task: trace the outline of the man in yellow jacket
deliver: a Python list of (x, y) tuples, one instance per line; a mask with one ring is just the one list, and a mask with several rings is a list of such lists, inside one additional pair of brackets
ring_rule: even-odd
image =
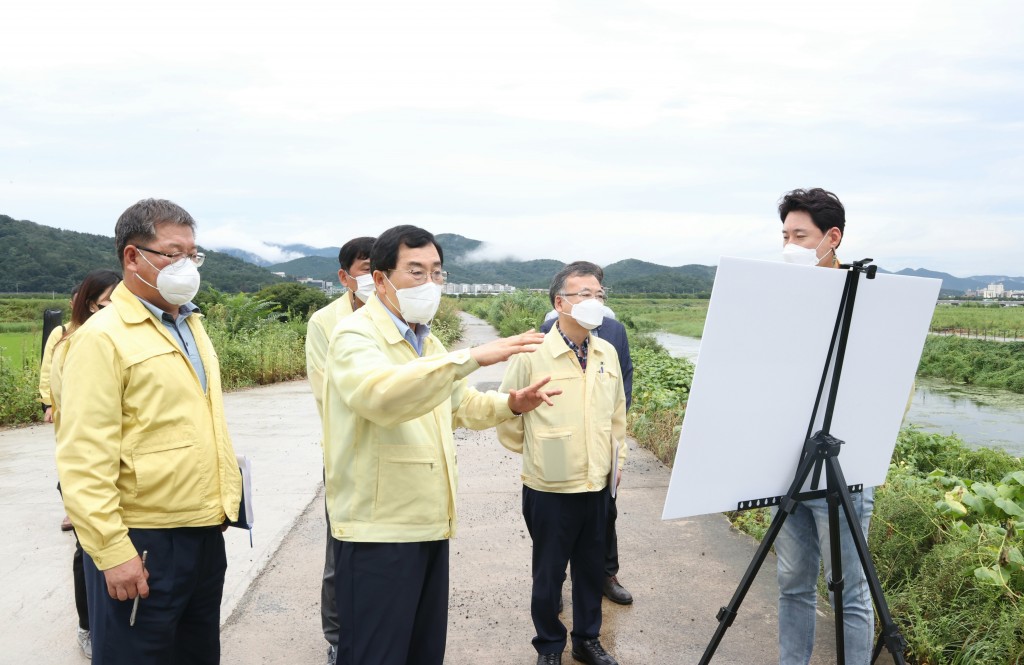
[[(330, 337), (338, 321), (358, 310), (373, 293), (373, 282), (370, 273), (370, 255), (374, 241), (373, 237), (359, 237), (348, 241), (339, 250), (338, 281), (346, 287), (347, 291), (331, 303), (315, 312), (308, 321), (305, 345), (308, 378), (315, 398), (321, 422), (323, 418), (323, 397), (324, 373)], [(325, 560), (321, 588), (321, 620), (324, 637), (329, 642), (327, 665), (336, 665), (339, 626), (335, 594), (334, 574), (335, 568), (333, 539), (331, 535), (329, 515), (326, 524), (327, 530)]]
[(501, 444), (523, 456), (523, 514), (533, 542), (531, 615), (537, 633), (532, 642), (538, 654), (538, 665), (559, 665), (567, 640), (567, 630), (558, 617), (560, 596), (566, 565), (571, 563), (573, 609), (572, 656), (591, 665), (617, 665), (617, 661), (605, 651), (599, 640), (602, 619), (601, 602), (605, 578), (605, 539), (611, 493), (617, 486), (626, 454), (626, 403), (619, 361), (614, 346), (589, 332), (602, 323), (605, 294), (599, 278), (601, 270), (595, 263), (575, 262), (562, 269), (553, 279), (549, 296), (559, 318), (536, 353), (513, 358), (500, 389), (511, 391), (535, 381), (541, 376), (551, 376), (551, 386), (563, 393), (553, 408), (538, 410), (497, 426)]
[[(171, 201), (146, 199), (126, 209), (115, 226), (115, 244), (125, 275), (111, 296), (112, 303), (78, 329), (64, 364), (57, 462), (66, 507), (88, 556), (85, 564), (95, 664), (181, 663), (210, 664), (219, 663), (219, 617), (226, 565), (223, 530), (226, 519), (236, 520), (241, 492), (240, 473), (225, 422), (217, 357), (191, 300), (199, 288), (198, 267), (205, 257), (196, 251), (193, 217)], [(132, 601), (142, 597), (135, 612)]]
[(531, 332), (449, 354), (428, 327), (438, 307), (444, 278), (442, 250), (431, 233), (413, 226), (398, 226), (383, 233), (374, 244), (370, 261), (376, 292), (361, 309), (338, 323), (329, 345), (324, 394), (324, 437), (327, 499), (332, 534), (335, 539), (336, 591), (340, 623), (338, 662), (344, 665), (442, 665), (444, 658), (447, 624), (449, 539), (455, 535), (457, 473), (453, 431), (455, 427), (486, 428), (547, 403), (558, 390), (543, 390), (546, 378), (508, 394), (480, 393), (467, 385), (466, 377), (474, 370), (535, 349), (544, 336)]

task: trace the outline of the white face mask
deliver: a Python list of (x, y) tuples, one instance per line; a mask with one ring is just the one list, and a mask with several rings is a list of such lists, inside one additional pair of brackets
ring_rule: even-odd
[(372, 274), (365, 274), (354, 278), (356, 282), (357, 287), (354, 293), (357, 298), (364, 303), (376, 292), (376, 290)]
[(570, 303), (571, 309), (569, 313), (576, 321), (580, 326), (589, 331), (601, 325), (604, 315), (604, 304), (596, 298), (585, 299), (578, 303)]
[[(827, 238), (827, 236), (822, 238), (818, 245), (813, 249), (804, 247), (792, 242), (786, 244), (782, 252), (782, 258), (784, 262), (797, 265), (812, 266), (818, 265), (825, 257), (818, 257), (817, 252), (821, 245)], [(830, 247), (824, 256), (828, 256), (828, 253), (834, 250)]]
[[(162, 298), (172, 305), (180, 306), (191, 301), (195, 296), (200, 288), (201, 278), (197, 267), (190, 258), (184, 257), (178, 261), (160, 269), (157, 276), (156, 285), (150, 283), (136, 273), (139, 279), (159, 292)], [(154, 268), (157, 267), (140, 251), (139, 255)]]
[[(428, 324), (433, 318), (439, 306), (443, 287), (428, 280), (423, 284), (415, 287), (399, 289), (395, 289), (399, 302), (398, 308), (402, 317), (407, 323)], [(395, 288), (389, 278), (385, 277), (390, 285)]]

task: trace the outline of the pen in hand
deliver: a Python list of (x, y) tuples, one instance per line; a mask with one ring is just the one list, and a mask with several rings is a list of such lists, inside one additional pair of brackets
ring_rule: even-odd
[[(130, 626), (135, 626), (136, 615), (139, 605), (141, 595), (137, 595), (134, 601), (132, 611), (130, 617)], [(141, 560), (143, 569), (143, 574), (145, 574), (145, 568), (148, 550), (144, 550), (141, 556)]]

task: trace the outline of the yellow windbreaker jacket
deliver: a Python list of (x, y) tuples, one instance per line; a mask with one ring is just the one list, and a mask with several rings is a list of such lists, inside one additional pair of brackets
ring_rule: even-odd
[(53, 360), (53, 351), (57, 343), (63, 336), (65, 332), (65, 326), (60, 326), (52, 330), (46, 341), (40, 367), (39, 393), (40, 397), (39, 401), (43, 404), (52, 406), (50, 391), (50, 379)]
[(543, 406), (497, 427), (500, 442), (507, 448), (523, 455), (522, 481), (533, 490), (560, 493), (573, 493), (602, 490), (608, 483), (615, 441), (619, 444), (617, 468), (621, 469), (626, 457), (626, 412), (624, 390), (617, 353), (611, 344), (591, 334), (585, 374), (575, 354), (566, 344), (556, 326), (547, 333), (538, 351), (513, 356), (501, 386), (501, 391), (523, 388), (547, 376), (552, 378), (547, 388), (560, 388), (564, 393), (553, 398), (554, 406)]
[(468, 386), (465, 377), (479, 367), (467, 349), (449, 353), (433, 334), (424, 339), (424, 355), (420, 358), (399, 331), (382, 303), (374, 297), (360, 309), (337, 324), (329, 346), (324, 395), (324, 440), (327, 498), (332, 534), (338, 540), (360, 542), (421, 542), (451, 538), (456, 530), (457, 464), (452, 432), (457, 426), (483, 430), (513, 416), (505, 396), (493, 392), (481, 393)]
[(323, 400), (324, 372), (331, 335), (338, 321), (353, 313), (350, 292), (345, 292), (333, 302), (315, 312), (308, 321), (305, 346), (307, 374), (321, 419), (323, 418)]
[(198, 376), (174, 339), (122, 282), (111, 294), (112, 305), (95, 314), (74, 333), (60, 376), (57, 440), (57, 463), (65, 504), (83, 547), (102, 571), (123, 563), (138, 554), (127, 535), (129, 528), (164, 528), (212, 526), (237, 517), (242, 481), (225, 422), (217, 357), (197, 313), (187, 319), (205, 366), (208, 389), (204, 395)]

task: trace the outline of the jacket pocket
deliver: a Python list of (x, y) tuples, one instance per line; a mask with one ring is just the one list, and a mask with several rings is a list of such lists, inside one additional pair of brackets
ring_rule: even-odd
[(385, 523), (400, 524), (430, 524), (442, 521), (442, 513), (446, 511), (444, 485), (446, 481), (442, 474), (440, 461), (435, 455), (435, 447), (428, 445), (381, 445), (378, 465), (377, 488), (374, 506), (374, 520)]
[(130, 508), (138, 511), (168, 513), (199, 510), (206, 500), (206, 474), (197, 445), (198, 439), (195, 429), (188, 425), (176, 425), (157, 430), (135, 434), (126, 439), (126, 443), (130, 446), (135, 485)]
[(536, 477), (549, 482), (559, 482), (583, 479), (586, 475), (586, 449), (579, 441), (574, 445), (573, 430), (564, 428), (536, 432), (530, 454)]

